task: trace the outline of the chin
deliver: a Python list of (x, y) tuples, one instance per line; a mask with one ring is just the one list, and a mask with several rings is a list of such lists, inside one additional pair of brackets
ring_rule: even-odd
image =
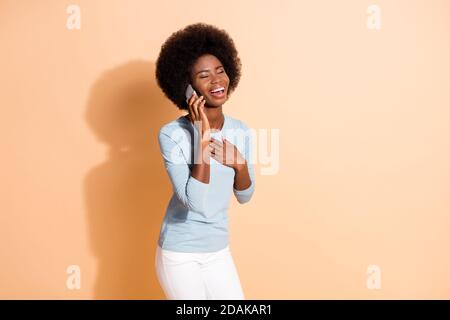
[(205, 103), (205, 107), (208, 108), (216, 108), (222, 106), (217, 104), (211, 105), (206, 105)]
[(208, 108), (217, 108), (222, 106), (226, 101), (226, 99), (224, 99), (223, 102), (219, 103), (221, 102), (217, 102), (213, 104), (205, 104), (205, 107)]
[(214, 108), (222, 106), (228, 99), (228, 96), (226, 96), (223, 100), (215, 102), (211, 104), (206, 103), (205, 106), (205, 107), (210, 108)]

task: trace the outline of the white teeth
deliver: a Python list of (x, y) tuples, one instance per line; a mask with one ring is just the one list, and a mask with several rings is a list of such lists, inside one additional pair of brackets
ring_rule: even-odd
[(224, 88), (222, 87), (220, 88), (218, 88), (210, 92), (213, 93), (224, 90)]

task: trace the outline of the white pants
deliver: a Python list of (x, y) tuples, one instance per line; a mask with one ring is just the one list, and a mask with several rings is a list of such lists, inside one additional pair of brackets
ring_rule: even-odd
[(221, 250), (215, 252), (201, 253), (195, 253), (177, 252), (163, 249), (157, 244), (155, 260), (156, 271), (160, 284), (163, 289), (166, 296), (169, 300), (203, 300), (207, 299), (222, 300), (245, 300), (237, 271), (232, 258), (229, 246)]

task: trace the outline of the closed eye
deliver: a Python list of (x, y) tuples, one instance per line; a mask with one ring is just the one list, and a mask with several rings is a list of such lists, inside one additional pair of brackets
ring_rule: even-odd
[[(205, 76), (200, 76), (200, 78), (206, 78), (210, 75), (206, 74)], [(225, 71), (226, 70), (222, 69), (217, 73), (224, 73)]]

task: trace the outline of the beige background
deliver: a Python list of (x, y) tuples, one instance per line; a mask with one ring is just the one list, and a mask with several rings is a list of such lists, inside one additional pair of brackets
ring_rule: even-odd
[[(164, 299), (153, 265), (156, 242), (164, 211), (172, 191), (159, 152), (156, 135), (160, 126), (182, 114), (166, 100), (154, 81), (154, 65), (161, 44), (171, 33), (191, 23), (203, 21), (226, 29), (236, 42), (243, 64), (243, 76), (237, 90), (224, 106), (224, 112), (242, 120), (255, 129), (280, 129), (279, 172), (269, 176), (261, 174), (262, 165), (257, 165), (257, 189), (251, 202), (240, 206), (234, 198), (230, 208), (232, 250), (247, 299), (380, 298), (450, 298), (450, 13), (448, 1), (377, 1), (382, 13), (381, 31), (368, 30), (366, 9), (373, 1), (239, 1), (120, 1), (104, 0), (50, 1), (0, 0), (0, 98), (1, 112), (0, 298), (131, 298)], [(66, 29), (66, 7), (73, 2), (81, 7), (81, 30)], [(381, 290), (367, 289), (367, 267), (373, 264), (381, 267)], [(81, 267), (81, 290), (69, 290), (66, 286), (68, 265)]]

